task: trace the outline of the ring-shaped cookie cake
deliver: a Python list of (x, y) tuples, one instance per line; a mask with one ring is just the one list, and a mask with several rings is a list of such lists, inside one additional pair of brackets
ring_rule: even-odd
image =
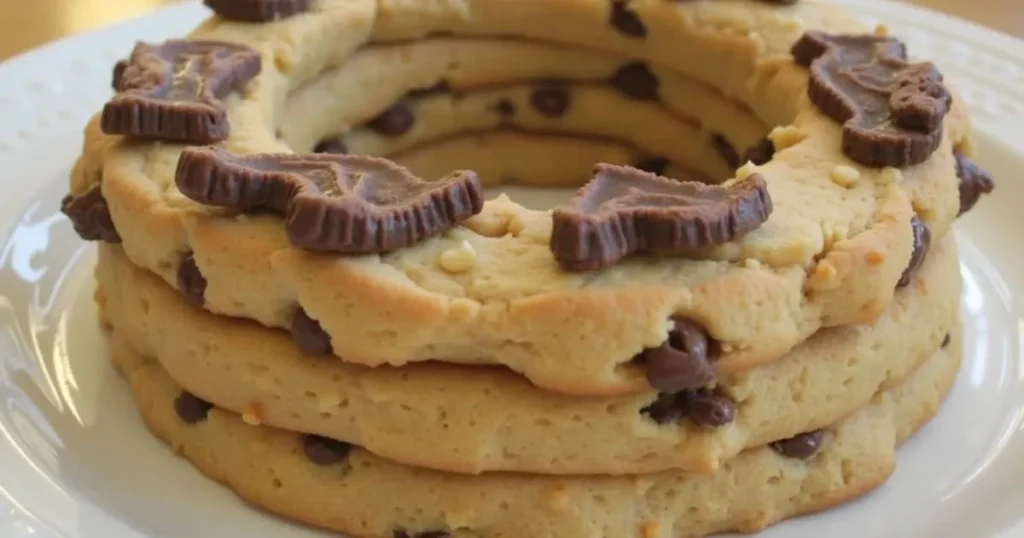
[(960, 365), (959, 269), (951, 225), (993, 187), (993, 180), (973, 162), (969, 119), (955, 92), (933, 63), (911, 59), (903, 43), (883, 26), (870, 29), (835, 5), (808, 0), (205, 0), (214, 14), (185, 39), (138, 43), (113, 70), (113, 97), (90, 122), (62, 209), (83, 239), (100, 241), (96, 299), (111, 337), (113, 362), (129, 380), (146, 425), (204, 472), (264, 509), (355, 536), (406, 538), (531, 537), (682, 537), (759, 529), (790, 516), (818, 511), (867, 493), (892, 473), (896, 447), (935, 414)]

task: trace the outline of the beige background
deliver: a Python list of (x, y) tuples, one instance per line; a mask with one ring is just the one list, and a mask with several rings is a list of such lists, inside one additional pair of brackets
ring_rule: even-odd
[[(0, 0), (0, 58), (6, 58), (60, 37), (71, 35), (144, 14), (159, 7), (175, 3), (180, 0)], [(1024, 0), (897, 0), (929, 7), (975, 21), (1024, 39)]]

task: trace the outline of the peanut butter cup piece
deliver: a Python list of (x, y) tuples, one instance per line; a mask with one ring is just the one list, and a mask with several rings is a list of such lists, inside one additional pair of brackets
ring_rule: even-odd
[(331, 465), (339, 462), (346, 458), (352, 447), (350, 444), (340, 441), (316, 435), (305, 435), (303, 438), (303, 447), (304, 453), (309, 460), (318, 465)]
[(910, 261), (908, 265), (897, 284), (897, 288), (901, 288), (909, 285), (913, 277), (923, 264), (930, 248), (931, 238), (930, 228), (915, 215), (911, 221), (913, 237), (913, 249)]
[(640, 17), (633, 11), (630, 8), (627, 0), (612, 0), (610, 18), (610, 25), (623, 35), (632, 38), (644, 38), (647, 34), (647, 29)]
[(313, 0), (204, 0), (204, 4), (212, 10), (219, 16), (224, 19), (242, 22), (266, 22), (284, 19), (309, 10)]
[(331, 354), (333, 350), (330, 337), (323, 329), (319, 322), (309, 317), (302, 308), (296, 310), (293, 315), (290, 329), (293, 339), (301, 350), (307, 353), (314, 355), (322, 355)]
[(773, 207), (764, 178), (757, 174), (728, 185), (707, 185), (692, 181), (678, 181), (652, 174), (635, 168), (598, 163), (594, 168), (593, 177), (566, 206), (556, 208), (553, 213), (553, 225), (550, 248), (556, 261), (566, 270), (580, 271), (597, 269), (608, 266), (633, 253), (648, 253), (684, 255), (699, 247), (722, 244), (739, 238), (760, 226), (769, 216)]
[(958, 216), (970, 211), (984, 194), (990, 194), (994, 189), (994, 182), (991, 176), (984, 170), (978, 166), (969, 158), (958, 152), (955, 156), (956, 160), (956, 170), (959, 182), (960, 207)]
[(102, 193), (100, 184), (94, 184), (85, 192), (77, 196), (68, 195), (61, 200), (61, 212), (69, 218), (76, 233), (83, 239), (87, 241), (93, 241), (97, 240), (116, 244), (121, 242), (121, 238), (113, 224), (107, 203)]
[(781, 440), (771, 443), (771, 447), (780, 454), (787, 457), (804, 460), (808, 459), (815, 455), (821, 447), (825, 438), (825, 430), (817, 430), (797, 435), (791, 438)]
[(201, 204), (234, 208), (241, 211), (269, 210), (283, 215), (288, 238), (293, 245), (306, 250), (347, 254), (385, 253), (413, 245), (451, 229), (483, 209), (483, 188), (473, 171), (456, 171), (437, 181), (424, 181), (405, 168), (385, 159), (359, 155), (313, 154), (259, 154), (239, 156), (218, 148), (185, 148), (180, 157), (176, 173), (176, 185), (184, 195)]
[(718, 357), (717, 346), (700, 326), (689, 320), (677, 317), (673, 319), (674, 325), (665, 343), (658, 347), (646, 350), (640, 355), (648, 381), (652, 387), (663, 393), (675, 393), (683, 390), (701, 388), (716, 378), (713, 363)]
[(183, 259), (177, 271), (177, 282), (179, 290), (186, 301), (192, 306), (201, 307), (205, 304), (205, 290), (207, 286), (207, 282), (196, 264), (192, 253), (188, 253)]
[(229, 133), (227, 115), (221, 99), (233, 91), (239, 90), (261, 72), (261, 57), (250, 47), (226, 42), (171, 40), (158, 45), (138, 43), (127, 61), (115, 67), (115, 95), (104, 107), (101, 118), (101, 128), (103, 133), (191, 144), (209, 144), (226, 139)]
[(903, 167), (923, 162), (936, 150), (941, 141), (943, 120), (950, 108), (952, 96), (943, 83), (943, 77), (932, 63), (908, 63), (905, 45), (894, 38), (875, 35), (833, 35), (818, 31), (809, 31), (793, 46), (792, 53), (796, 62), (810, 69), (811, 75), (808, 87), (809, 98), (824, 114), (843, 124), (842, 151), (851, 159), (865, 165)]

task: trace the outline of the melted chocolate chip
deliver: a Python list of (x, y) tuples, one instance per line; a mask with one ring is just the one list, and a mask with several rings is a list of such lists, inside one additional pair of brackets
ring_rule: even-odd
[(99, 240), (110, 243), (120, 243), (121, 239), (113, 224), (108, 205), (102, 195), (100, 184), (94, 184), (84, 193), (78, 196), (68, 195), (61, 202), (61, 210), (70, 220), (76, 233), (83, 239), (89, 241)]
[(174, 407), (177, 414), (181, 420), (189, 424), (193, 424), (205, 420), (210, 409), (212, 409), (213, 405), (186, 391), (182, 391), (174, 402)]
[(736, 169), (741, 165), (740, 161), (740, 157), (735, 147), (721, 133), (712, 133), (711, 140), (713, 146), (717, 152), (731, 169)]
[(944, 349), (948, 347), (951, 341), (951, 333), (947, 332), (943, 339), (941, 343), (941, 347)]
[(735, 421), (736, 407), (734, 402), (724, 396), (714, 394), (708, 391), (697, 391), (690, 393), (686, 393), (684, 408), (686, 415), (692, 420), (699, 425), (711, 427), (719, 427)]
[(663, 175), (669, 164), (668, 158), (660, 157), (647, 157), (637, 162), (634, 166), (636, 168), (643, 171), (658, 175)]
[(683, 390), (700, 388), (711, 382), (716, 377), (712, 363), (717, 359), (717, 347), (701, 327), (689, 320), (682, 318), (673, 318), (674, 326), (669, 333), (668, 339), (659, 347), (646, 350), (641, 354), (647, 378), (652, 387), (663, 393), (676, 393)]
[(678, 395), (674, 394), (659, 393), (657, 399), (653, 402), (640, 410), (640, 413), (648, 416), (658, 424), (665, 424), (682, 418), (683, 414), (683, 407)]
[(406, 104), (401, 102), (393, 105), (384, 111), (374, 119), (370, 120), (367, 124), (373, 130), (381, 134), (389, 136), (399, 136), (411, 129), (415, 122), (415, 117), (410, 107)]
[(324, 140), (317, 144), (314, 149), (314, 153), (344, 154), (348, 153), (347, 148), (341, 136)]
[(453, 535), (448, 531), (428, 531), (414, 534), (410, 534), (402, 530), (395, 530), (393, 533), (393, 538), (452, 538)]
[(207, 286), (207, 282), (196, 264), (192, 253), (188, 253), (183, 259), (177, 271), (177, 285), (184, 299), (192, 306), (201, 307), (205, 304), (205, 290)]
[(994, 181), (988, 173), (975, 164), (972, 160), (960, 153), (956, 153), (956, 170), (959, 181), (960, 209), (958, 215), (962, 215), (973, 208), (983, 194), (990, 194), (994, 189)]
[(420, 98), (435, 95), (449, 93), (453, 90), (447, 80), (443, 80), (432, 86), (424, 88), (415, 89), (408, 92), (407, 97), (412, 98)]
[(512, 101), (506, 98), (502, 98), (494, 104), (493, 108), (503, 120), (511, 119), (516, 113), (515, 105)]
[(915, 215), (911, 221), (913, 236), (913, 252), (909, 263), (897, 284), (897, 288), (901, 288), (910, 284), (913, 276), (920, 268), (923, 264), (926, 258), (930, 247), (931, 239), (931, 235), (929, 227), (925, 224)]
[(659, 80), (646, 63), (642, 62), (631, 62), (623, 66), (614, 73), (610, 80), (611, 85), (627, 96), (639, 100), (659, 100)]
[(628, 7), (627, 0), (612, 0), (610, 19), (610, 24), (626, 37), (637, 38), (644, 38), (647, 34), (647, 29), (640, 17)]
[(531, 92), (530, 99), (531, 105), (542, 115), (549, 117), (559, 117), (564, 115), (568, 111), (570, 104), (570, 98), (568, 88), (562, 85), (548, 85), (536, 88)]
[(771, 139), (765, 137), (745, 152), (743, 158), (743, 162), (751, 162), (756, 165), (763, 165), (771, 160), (775, 152), (774, 144)]
[(205, 5), (209, 7), (219, 16), (225, 19), (243, 22), (269, 22), (284, 19), (309, 10), (313, 0), (204, 0)]
[(309, 354), (316, 355), (320, 355), (331, 354), (333, 351), (330, 337), (322, 328), (318, 321), (314, 320), (307, 315), (302, 308), (296, 310), (292, 317), (291, 330), (292, 337), (300, 349)]
[(319, 465), (331, 465), (342, 461), (348, 454), (352, 447), (350, 444), (340, 441), (316, 435), (305, 435), (303, 438), (303, 447), (306, 457), (312, 462)]
[(821, 447), (825, 437), (825, 430), (816, 430), (811, 432), (800, 434), (788, 439), (784, 439), (771, 443), (772, 448), (777, 452), (784, 456), (796, 459), (806, 460), (815, 455)]

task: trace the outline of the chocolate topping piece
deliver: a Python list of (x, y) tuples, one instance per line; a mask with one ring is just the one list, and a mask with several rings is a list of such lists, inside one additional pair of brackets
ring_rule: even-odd
[(777, 441), (771, 443), (772, 448), (781, 455), (792, 458), (804, 460), (809, 459), (817, 453), (823, 443), (825, 436), (825, 430), (816, 430), (811, 432), (800, 434), (790, 438)]
[(261, 71), (260, 55), (249, 47), (224, 42), (171, 40), (159, 45), (137, 43), (127, 63), (119, 63), (114, 71), (116, 95), (105, 105), (101, 118), (101, 128), (104, 133), (193, 144), (209, 144), (226, 139), (229, 133), (227, 115), (221, 99), (229, 93), (240, 89)]
[(668, 158), (658, 157), (654, 157), (648, 157), (640, 160), (634, 165), (637, 169), (657, 175), (663, 175), (669, 164)]
[(193, 424), (205, 420), (210, 409), (212, 409), (213, 405), (186, 391), (182, 391), (174, 402), (174, 407), (177, 414), (181, 420), (189, 424)]
[(333, 350), (330, 337), (322, 328), (318, 321), (314, 320), (307, 315), (303, 309), (298, 308), (293, 315), (291, 325), (291, 332), (293, 339), (301, 350), (309, 354), (316, 355), (332, 354)]
[(706, 185), (691, 181), (676, 181), (629, 167), (599, 164), (594, 167), (593, 177), (567, 205), (554, 209), (550, 248), (556, 260), (565, 270), (592, 270), (610, 265), (632, 253), (684, 254), (698, 247), (721, 244), (738, 238), (761, 225), (769, 216), (773, 207), (764, 178), (757, 174), (728, 186)]
[(639, 100), (659, 100), (659, 88), (660, 82), (645, 62), (631, 62), (621, 67), (611, 76), (610, 83), (614, 87), (627, 96)]
[(683, 405), (680, 399), (680, 395), (668, 393), (659, 393), (657, 399), (653, 402), (640, 410), (640, 413), (648, 416), (658, 424), (665, 424), (676, 420), (683, 417)]
[(745, 152), (743, 158), (743, 162), (751, 162), (756, 165), (761, 165), (770, 161), (774, 155), (775, 149), (774, 144), (769, 138), (765, 137)]
[(499, 115), (503, 119), (509, 119), (515, 115), (515, 104), (510, 100), (506, 98), (503, 98), (496, 102), (493, 108)]
[(740, 157), (735, 147), (720, 133), (713, 133), (711, 136), (711, 142), (715, 149), (730, 168), (735, 169), (741, 166)]
[(322, 140), (314, 149), (314, 153), (346, 154), (348, 153), (347, 148), (341, 136), (335, 137), (336, 138)]
[(196, 264), (192, 253), (188, 253), (183, 259), (178, 269), (177, 276), (177, 283), (180, 291), (184, 299), (192, 306), (201, 307), (205, 304), (205, 290), (207, 286), (207, 282)]
[(412, 99), (448, 93), (453, 90), (447, 80), (442, 80), (435, 85), (424, 88), (415, 89), (408, 92), (407, 97), (412, 98)]
[(450, 229), (483, 209), (483, 190), (476, 174), (470, 171), (456, 171), (437, 181), (425, 181), (389, 160), (360, 155), (308, 154), (261, 154), (238, 156), (217, 148), (186, 148), (179, 157), (175, 183), (184, 195), (202, 204), (231, 207), (244, 211), (267, 209), (283, 214), (289, 241), (297, 247), (309, 250), (353, 254), (384, 253), (413, 245)]
[(447, 531), (430, 531), (412, 534), (410, 534), (402, 530), (395, 530), (393, 533), (393, 538), (452, 538), (452, 534)]
[(204, 4), (214, 11), (217, 15), (225, 19), (243, 22), (265, 22), (283, 19), (309, 10), (313, 0), (204, 0)]
[(663, 393), (674, 393), (687, 389), (696, 389), (704, 386), (714, 379), (715, 373), (712, 363), (717, 359), (717, 347), (701, 327), (689, 320), (677, 317), (673, 319), (674, 327), (669, 333), (668, 338), (660, 347), (645, 350), (641, 355), (648, 381), (652, 387)]
[(689, 418), (700, 426), (718, 427), (734, 422), (736, 414), (736, 407), (734, 402), (726, 397), (707, 391), (684, 392), (684, 411)]
[(367, 123), (368, 127), (381, 134), (391, 136), (399, 136), (411, 129), (415, 122), (415, 117), (410, 107), (406, 104), (401, 102), (393, 105), (384, 111), (379, 115)]
[(316, 435), (305, 435), (303, 438), (303, 447), (306, 457), (312, 462), (318, 465), (331, 465), (342, 461), (348, 454), (352, 448), (350, 444), (340, 441)]
[(943, 348), (947, 348), (951, 341), (951, 333), (947, 332), (942, 341), (941, 346)]
[(61, 204), (61, 210), (70, 220), (76, 233), (83, 239), (89, 241), (99, 240), (110, 243), (120, 243), (121, 239), (113, 224), (107, 203), (103, 197), (100, 184), (94, 184), (84, 193), (78, 196), (68, 195), (63, 198)]
[(975, 164), (972, 160), (960, 153), (955, 153), (956, 169), (959, 180), (960, 209), (958, 216), (965, 213), (973, 208), (983, 194), (990, 194), (994, 189), (994, 181), (988, 173)]
[(568, 89), (564, 85), (549, 84), (534, 89), (531, 93), (530, 98), (531, 105), (542, 115), (549, 117), (559, 117), (564, 115), (568, 111), (570, 104), (570, 98)]
[(897, 288), (901, 288), (909, 285), (913, 276), (920, 268), (923, 264), (926, 258), (930, 247), (931, 235), (929, 227), (925, 224), (915, 215), (911, 221), (913, 236), (913, 243), (914, 247), (910, 261), (908, 265), (897, 284)]
[(610, 24), (626, 37), (637, 38), (644, 38), (647, 34), (647, 29), (640, 17), (628, 7), (627, 0), (612, 0), (610, 19)]
[(853, 160), (865, 165), (902, 167), (923, 162), (937, 149), (942, 137), (942, 121), (949, 110), (952, 98), (942, 82), (942, 76), (932, 63), (908, 63), (904, 44), (893, 38), (874, 35), (833, 35), (810, 30), (793, 46), (792, 53), (796, 62), (811, 69), (811, 75), (808, 90), (810, 99), (824, 114), (843, 124), (843, 152)]

